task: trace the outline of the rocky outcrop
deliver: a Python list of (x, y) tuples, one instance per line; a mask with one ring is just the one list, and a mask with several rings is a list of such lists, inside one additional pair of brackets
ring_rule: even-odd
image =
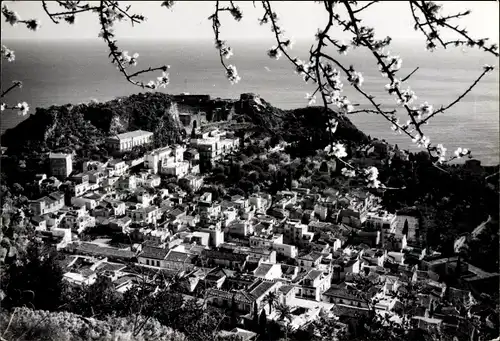
[[(242, 123), (244, 128), (249, 124), (255, 128), (251, 133), (255, 135), (278, 136), (288, 142), (303, 141), (314, 141), (313, 145), (321, 147), (327, 139), (326, 126), (327, 119), (321, 107), (310, 107), (292, 110), (282, 110), (273, 106), (255, 94), (242, 94), (239, 100), (223, 99), (213, 99), (206, 95), (183, 95), (173, 96), (157, 92), (135, 94), (130, 96), (118, 98), (108, 102), (58, 106), (52, 106), (48, 108), (37, 108), (36, 112), (14, 128), (8, 129), (2, 137), (2, 146), (8, 147), (12, 153), (30, 153), (34, 152), (78, 150), (87, 148), (94, 149), (104, 142), (105, 137), (122, 132), (139, 129), (153, 132), (155, 137), (155, 145), (160, 146), (178, 142), (183, 135), (192, 128), (193, 120), (186, 120), (186, 115), (205, 113), (204, 119), (197, 123), (198, 127), (202, 121), (212, 122), (219, 121), (223, 123), (229, 120), (233, 123)], [(340, 139), (360, 142), (368, 138), (346, 118), (340, 117), (336, 136)]]

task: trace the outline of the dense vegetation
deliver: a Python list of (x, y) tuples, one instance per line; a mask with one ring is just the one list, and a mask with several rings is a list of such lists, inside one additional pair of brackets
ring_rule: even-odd
[[(89, 318), (66, 312), (52, 312), (41, 310), (34, 310), (25, 307), (14, 310), (10, 313), (4, 311), (0, 313), (0, 327), (3, 333), (3, 337), (8, 340), (31, 341), (44, 341), (48, 340), (69, 341), (85, 341), (89, 340), (104, 341), (108, 340), (123, 341), (183, 341), (187, 339), (184, 335), (160, 324), (156, 319), (132, 315), (125, 318), (116, 318), (110, 317), (100, 320)], [(141, 326), (140, 331), (136, 326)]]
[(282, 110), (274, 107), (264, 100), (251, 94), (248, 94), (239, 100), (235, 108), (236, 114), (235, 119), (242, 122), (250, 122), (260, 128), (260, 134), (266, 136), (276, 136), (287, 142), (293, 143), (304, 156), (313, 154), (316, 150), (324, 148), (330, 139), (329, 135), (325, 128), (329, 119), (334, 115), (339, 124), (335, 136), (337, 140), (359, 144), (367, 143), (369, 140), (367, 136), (353, 125), (348, 118), (337, 116), (330, 108), (326, 113), (322, 107), (308, 107), (291, 110)]
[[(439, 169), (434, 166), (422, 154), (410, 155), (409, 161), (394, 160), (381, 168), (380, 177), (391, 187), (405, 187), (404, 190), (385, 191), (382, 202), (392, 211), (405, 210), (409, 209), (420, 219), (423, 244), (446, 255), (454, 254), (453, 244), (455, 239), (462, 235), (467, 234), (491, 216), (494, 221), (498, 221), (498, 213), (499, 201), (498, 173), (499, 167), (484, 167), (472, 164), (443, 166)], [(471, 263), (488, 271), (497, 272), (499, 265), (498, 245), (499, 241), (498, 225), (494, 229), (491, 223), (476, 239), (475, 237), (469, 245), (468, 256)]]

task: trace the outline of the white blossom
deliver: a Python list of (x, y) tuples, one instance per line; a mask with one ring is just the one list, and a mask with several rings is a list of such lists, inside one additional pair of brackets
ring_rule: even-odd
[(282, 44), (285, 49), (289, 49), (291, 50), (295, 44), (295, 41), (293, 37), (291, 37), (291, 38), (283, 42)]
[(276, 46), (272, 46), (267, 52), (267, 55), (271, 58), (278, 60), (282, 55), (281, 51)]
[(342, 99), (337, 102), (337, 104), (338, 108), (347, 113), (352, 111), (353, 109), (353, 107), (349, 100), (345, 97), (342, 98)]
[(436, 148), (436, 149), (439, 159), (438, 161), (441, 163), (445, 161), (445, 157), (447, 149), (441, 144), (438, 144)]
[(34, 19), (26, 22), (26, 24), (27, 28), (33, 31), (37, 31), (40, 27), (41, 25), (39, 20)]
[(134, 53), (133, 56), (127, 56), (128, 58), (128, 64), (131, 65), (136, 66), (137, 64), (137, 59), (139, 56), (139, 54), (138, 53)]
[(23, 116), (24, 116), (28, 113), (29, 109), (29, 107), (27, 103), (25, 102), (21, 102), (23, 103), (18, 103), (16, 107), (18, 110), (18, 115)]
[(2, 14), (4, 15), (6, 22), (13, 26), (16, 26), (17, 24), (21, 19), (19, 15), (15, 12), (10, 10), (4, 5), (2, 8)]
[(418, 98), (415, 94), (409, 87), (408, 89), (403, 91), (401, 94), (402, 99), (398, 98), (397, 101), (397, 103), (401, 105), (405, 105), (410, 104), (415, 100)]
[(333, 155), (338, 158), (342, 158), (347, 156), (346, 149), (345, 151), (345, 146), (339, 143), (338, 143), (334, 145), (329, 145), (326, 147), (325, 148), (325, 153), (326, 151), (328, 155)]
[(364, 80), (364, 79), (361, 73), (359, 72), (354, 71), (350, 73), (349, 76), (348, 80), (354, 85), (360, 87), (362, 84)]
[(400, 87), (401, 81), (398, 79), (394, 79), (390, 84), (386, 84), (385, 87), (386, 90), (391, 94), (397, 90), (395, 89), (399, 89)]
[(413, 142), (417, 144), (418, 147), (422, 147), (426, 148), (428, 147), (430, 143), (430, 139), (429, 138), (425, 136), (420, 136), (418, 133), (412, 140)]
[(433, 106), (427, 103), (428, 102), (423, 102), (425, 103), (420, 106), (420, 110), (423, 116), (424, 115), (431, 115), (433, 111)]
[(349, 45), (345, 44), (344, 40), (343, 42), (342, 40), (341, 42), (338, 47), (339, 47), (338, 49), (338, 53), (344, 55), (346, 55), (347, 54), (349, 49)]
[(454, 153), (456, 158), (460, 158), (464, 156), (469, 154), (471, 152), (468, 149), (459, 147), (459, 148), (456, 149)]
[(0, 106), (0, 111), (4, 111), (6, 107), (6, 104), (5, 103), (1, 103)]
[(9, 62), (13, 62), (15, 60), (15, 56), (14, 51), (7, 48), (6, 46), (2, 45), (1, 49), (1, 53)]
[(365, 168), (365, 172), (367, 179), (367, 180), (372, 181), (378, 178), (378, 173), (379, 175), (378, 169), (375, 167), (371, 167), (366, 169)]
[(231, 65), (229, 65), (226, 70), (226, 76), (231, 83), (233, 85), (237, 83), (241, 80), (241, 77), (237, 74), (237, 70), (235, 66)]
[(163, 71), (162, 74), (162, 76), (158, 77), (157, 78), (158, 82), (158, 86), (160, 87), (164, 87), (165, 88), (169, 83), (169, 74)]
[(227, 59), (228, 59), (234, 55), (233, 51), (231, 47), (223, 45), (220, 49), (221, 55)]
[(305, 97), (308, 101), (308, 105), (312, 105), (312, 104), (316, 103), (316, 96), (314, 95), (312, 95), (308, 93), (307, 92)]
[(353, 170), (348, 169), (344, 167), (344, 168), (341, 169), (342, 176), (343, 175), (347, 177), (354, 177), (356, 174), (357, 173)]
[(329, 120), (329, 124), (327, 128), (327, 131), (330, 131), (331, 134), (335, 133), (338, 127), (338, 121), (335, 119), (333, 118)]
[(304, 80), (307, 80), (310, 67), (310, 65), (305, 63), (299, 59), (295, 59), (296, 66), (295, 69), (295, 73), (296, 73), (303, 76)]
[(492, 65), (485, 64), (483, 67), (483, 69), (487, 72), (488, 72), (492, 71), (495, 67), (496, 66)]
[(367, 186), (371, 188), (378, 188), (382, 185), (378, 179), (379, 172), (377, 168), (375, 167), (371, 167), (364, 170), (364, 171), (368, 184)]
[(402, 60), (399, 56), (395, 55), (397, 56), (390, 56), (386, 59), (388, 59), (388, 69), (391, 71), (396, 71), (400, 69), (402, 65)]
[(122, 62), (128, 63), (130, 62), (132, 58), (128, 53), (128, 51), (122, 51), (122, 52), (119, 58), (121, 63)]
[(167, 9), (171, 8), (174, 4), (174, 1), (163, 1), (161, 5), (162, 7), (166, 7)]
[(367, 187), (372, 188), (377, 188), (382, 187), (381, 184), (381, 182), (377, 179), (373, 180), (373, 181), (368, 183)]
[(150, 80), (146, 86), (151, 89), (153, 89), (153, 90), (157, 88), (157, 83), (152, 80), (151, 81)]

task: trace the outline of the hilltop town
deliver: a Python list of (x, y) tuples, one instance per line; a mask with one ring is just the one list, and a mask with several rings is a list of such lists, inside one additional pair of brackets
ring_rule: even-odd
[[(260, 330), (255, 321), (271, 321), (289, 328), (291, 332), (318, 333), (315, 323), (321, 319), (331, 318), (335, 335), (353, 335), (352, 320), (375, 313), (393, 327), (411, 325), (414, 330), (439, 331), (461, 336), (477, 321), (485, 329), (497, 329), (498, 317), (496, 312), (481, 302), (487, 287), (498, 287), (499, 274), (486, 271), (456, 256), (443, 255), (424, 246), (421, 234), (421, 219), (416, 215), (390, 212), (383, 205), (379, 194), (341, 177), (336, 162), (321, 160), (321, 154), (312, 157), (310, 172), (318, 179), (339, 177), (338, 181), (322, 186), (304, 176), (299, 182), (279, 169), (292, 162), (286, 152), (289, 143), (270, 139), (254, 140), (237, 133), (228, 126), (206, 122), (194, 123), (187, 113), (181, 118), (187, 133), (180, 143), (153, 147), (154, 132), (139, 129), (107, 136), (102, 143), (111, 156), (105, 159), (88, 158), (76, 164), (75, 153), (48, 152), (50, 173), (37, 175), (33, 183), (44, 196), (28, 198), (28, 211), (19, 210), (20, 216), (34, 226), (37, 238), (58, 252), (64, 280), (72, 286), (90, 286), (103, 277), (109, 278), (117, 293), (123, 293), (141, 283), (161, 287), (173, 286), (187, 298), (202, 300), (204, 305), (229, 310), (234, 314), (230, 329), (220, 331), (221, 336), (236, 335), (245, 340), (256, 340)], [(381, 163), (381, 154), (392, 153), (401, 158), (407, 157), (403, 151), (388, 150), (387, 144), (375, 144), (365, 154), (353, 156), (354, 162)], [(265, 170), (252, 166), (254, 160), (269, 161)], [(463, 236), (456, 243), (459, 249), (467, 237)], [(246, 169), (246, 180), (242, 180), (240, 169)], [(262, 173), (267, 173), (270, 177), (264, 181)]]

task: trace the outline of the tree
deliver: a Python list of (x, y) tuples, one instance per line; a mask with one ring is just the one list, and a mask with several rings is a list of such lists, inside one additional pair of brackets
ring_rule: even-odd
[(259, 319), (259, 323), (258, 324), (261, 335), (265, 335), (266, 334), (267, 326), (267, 318), (266, 313), (264, 308), (261, 312)]
[(409, 231), (408, 221), (406, 218), (404, 224), (402, 231), (402, 233), (404, 236), (408, 236), (408, 229)]
[(289, 325), (292, 319), (292, 315), (290, 306), (287, 305), (282, 303), (278, 303), (276, 306), (277, 317), (278, 321), (280, 321), (284, 322), (285, 340), (288, 340), (288, 335), (290, 331)]
[(236, 311), (236, 307), (235, 294), (233, 294), (231, 302), (231, 322), (230, 322), (232, 327), (236, 326), (238, 321), (237, 320)]
[(269, 311), (271, 314), (272, 310), (272, 307), (277, 303), (278, 299), (278, 297), (275, 292), (269, 292), (264, 298), (263, 302), (267, 303), (269, 306)]
[(259, 329), (259, 321), (258, 306), (256, 302), (254, 302), (253, 309), (253, 326), (254, 331), (258, 331)]
[(121, 296), (115, 289), (114, 285), (110, 278), (100, 275), (92, 285), (80, 287), (74, 287), (67, 293), (67, 297), (65, 300), (69, 307), (70, 311), (89, 317), (103, 318), (112, 314), (121, 304)]
[(56, 254), (45, 249), (42, 244), (36, 241), (32, 241), (28, 246), (26, 253), (26, 257), (10, 265), (2, 277), (1, 286), (7, 297), (2, 301), (3, 307), (10, 308), (20, 306), (27, 306), (45, 310), (56, 310), (63, 302), (63, 294), (65, 287), (62, 270), (56, 261)]

